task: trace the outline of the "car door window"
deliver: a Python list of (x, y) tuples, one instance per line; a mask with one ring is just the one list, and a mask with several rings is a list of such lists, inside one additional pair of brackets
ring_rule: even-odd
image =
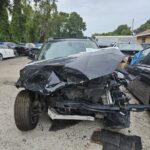
[(150, 65), (150, 53), (140, 62), (143, 64)]

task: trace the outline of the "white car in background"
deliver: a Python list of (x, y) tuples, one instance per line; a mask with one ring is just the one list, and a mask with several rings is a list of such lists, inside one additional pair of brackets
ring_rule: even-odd
[(10, 48), (6, 45), (0, 45), (0, 60), (1, 62), (4, 58), (8, 58), (15, 57), (14, 50)]

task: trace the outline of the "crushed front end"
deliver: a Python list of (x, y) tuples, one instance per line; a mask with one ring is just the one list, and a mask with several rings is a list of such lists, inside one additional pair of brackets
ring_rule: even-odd
[(67, 57), (50, 60), (48, 60), (32, 63), (28, 65), (22, 70), (21, 69), (20, 77), (16, 85), (18, 88), (23, 87), (29, 94), (32, 100), (32, 105), (34, 112), (38, 115), (41, 111), (46, 110), (52, 119), (80, 120), (90, 120), (92, 121), (98, 118), (104, 118), (105, 122), (108, 126), (114, 126), (129, 127), (130, 123), (130, 111), (139, 111), (150, 110), (150, 106), (146, 105), (130, 104), (129, 99), (123, 91), (121, 90), (125, 83), (126, 82), (124, 78), (120, 78), (118, 71), (116, 71), (119, 63), (120, 63), (124, 56), (118, 49), (111, 48), (109, 49), (101, 50), (85, 53), (74, 55)]

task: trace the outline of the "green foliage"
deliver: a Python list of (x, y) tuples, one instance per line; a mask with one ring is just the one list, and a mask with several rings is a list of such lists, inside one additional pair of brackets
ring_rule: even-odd
[[(30, 3), (32, 1), (30, 0), (13, 0), (13, 2), (11, 5), (9, 0), (1, 0), (0, 11), (0, 40), (3, 41), (13, 41), (17, 43), (22, 42), (33, 42), (37, 41), (42, 42), (46, 39), (50, 37), (81, 37), (83, 36), (83, 32), (86, 28), (86, 24), (80, 16), (80, 15), (74, 12), (72, 13), (58, 12), (57, 10), (57, 6), (55, 0), (33, 0), (35, 1), (34, 5)], [(11, 16), (11, 19), (9, 23), (8, 15), (8, 11)]]
[(53, 16), (57, 13), (57, 8), (54, 0), (43, 0), (39, 2), (39, 8), (36, 12), (35, 17), (34, 27), (35, 27), (37, 35), (35, 36), (38, 37), (40, 42), (42, 42), (50, 36), (51, 36), (53, 32), (52, 29), (54, 25), (53, 21), (51, 20), (53, 20)]
[(6, 41), (10, 39), (9, 34), (9, 25), (8, 18), (8, 14), (7, 10), (9, 1), (7, 0), (1, 0), (0, 9), (0, 41)]
[(104, 33), (96, 33), (91, 36), (113, 36), (126, 35), (131, 35), (132, 33), (131, 29), (129, 29), (131, 28), (126, 25), (121, 25), (117, 27), (117, 29), (112, 32)]
[[(46, 39), (50, 37), (83, 37), (83, 33), (86, 29), (86, 24), (83, 20), (81, 16), (75, 12), (69, 13), (62, 12), (58, 12), (57, 9), (56, 0), (5, 0), (1, 0), (0, 11), (0, 41), (13, 41), (18, 43), (21, 42), (38, 42), (36, 41), (42, 42)], [(120, 25), (117, 29), (112, 32), (104, 33), (97, 33), (93, 34), (93, 36), (98, 35), (131, 35), (131, 28), (126, 25)], [(135, 30), (136, 33), (141, 32), (147, 29), (150, 29), (150, 20), (148, 20), (145, 24), (141, 25), (137, 30)], [(31, 1), (32, 1), (32, 5), (31, 6)]]
[(144, 31), (148, 29), (150, 29), (150, 20), (148, 20), (143, 24), (139, 27), (139, 28), (135, 30), (135, 33), (139, 33)]
[(10, 3), (10, 1), (8, 0), (1, 0), (0, 3), (0, 16), (2, 14), (4, 7), (6, 10), (6, 7), (7, 9)]
[(72, 12), (69, 16), (68, 20), (66, 24), (67, 31), (68, 37), (83, 37), (83, 32), (81, 32), (86, 30), (86, 25), (84, 21), (83, 23), (83, 20), (80, 16), (80, 15), (75, 12)]
[(118, 26), (118, 28), (112, 33), (115, 35), (131, 35), (132, 33), (130, 27), (129, 27), (126, 25), (122, 25)]
[(7, 11), (5, 8), (1, 11), (0, 20), (0, 41), (5, 41), (9, 40), (10, 36), (9, 38), (9, 28), (8, 15)]
[(67, 33), (68, 35), (67, 31), (67, 27), (66, 27), (68, 20), (69, 14), (64, 12), (60, 12), (60, 13), (55, 14), (53, 17), (52, 21), (54, 25), (53, 25), (52, 29), (53, 33), (52, 32), (52, 37), (67, 37), (68, 36)]
[(53, 27), (53, 31), (54, 31), (52, 36), (57, 37), (83, 37), (83, 31), (87, 30), (86, 29), (86, 25), (82, 18), (81, 19), (80, 15), (75, 12), (70, 13), (70, 14), (62, 12), (58, 13), (58, 14), (54, 16), (53, 21), (54, 25)]
[(12, 41), (19, 42), (24, 41), (24, 36), (23, 32), (24, 34), (25, 24), (25, 19), (22, 8), (23, 8), (21, 1), (22, 0), (14, 0), (13, 12), (12, 14), (11, 29), (11, 37)]

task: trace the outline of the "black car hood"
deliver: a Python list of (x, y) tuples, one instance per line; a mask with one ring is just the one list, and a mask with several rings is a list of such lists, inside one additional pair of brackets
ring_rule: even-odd
[(23, 87), (29, 90), (34, 91), (38, 91), (38, 92), (47, 94), (65, 86), (71, 84), (78, 84), (104, 76), (110, 74), (115, 71), (115, 70), (124, 57), (124, 55), (118, 49), (114, 48), (109, 48), (105, 49), (91, 50), (91, 52), (85, 52), (66, 57), (59, 58), (48, 60), (34, 62), (29, 64), (23, 68), (20, 72), (20, 77), (16, 84), (17, 87)]

